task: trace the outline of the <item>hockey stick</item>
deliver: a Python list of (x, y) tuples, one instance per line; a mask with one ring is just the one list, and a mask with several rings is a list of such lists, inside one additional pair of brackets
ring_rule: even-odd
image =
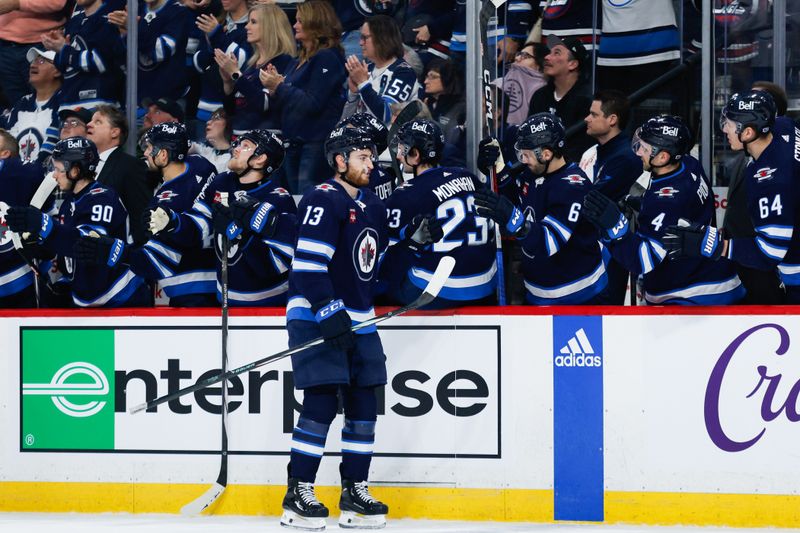
[[(129, 413), (133, 414), (151, 408), (213, 385), (248, 371), (282, 359), (306, 349), (323, 343), (325, 339), (320, 337), (272, 355), (257, 360), (239, 367), (206, 379), (174, 392), (129, 408)], [(423, 292), (414, 302), (370, 319), (353, 326), (350, 330), (354, 332), (379, 323), (412, 310), (425, 306), (434, 300), (449, 277), (455, 265), (455, 259), (449, 256), (444, 256), (440, 261)]]
[[(488, 24), (492, 14), (492, 10), (500, 7), (506, 0), (484, 0), (480, 13), (479, 20), (480, 24), (479, 29), (481, 44), (482, 74), (482, 81), (484, 98), (485, 123), (489, 135), (494, 136), (496, 127), (494, 112), (493, 89), (491, 83), (490, 61), (488, 43)], [(497, 296), (499, 305), (506, 306), (505, 280), (503, 258), (502, 241), (499, 226), (494, 224), (495, 229), (497, 276)], [(492, 191), (497, 192), (498, 188), (496, 172), (492, 166), (490, 187)]]
[(403, 184), (403, 175), (399, 163), (396, 158), (397, 154), (392, 142), (401, 126), (406, 123), (412, 120), (419, 114), (422, 109), (422, 103), (418, 100), (412, 100), (404, 107), (395, 119), (390, 128), (387, 134), (388, 144), (392, 167), (395, 173), (397, 180), (397, 185)]
[[(228, 459), (228, 444), (227, 421), (228, 417), (227, 394), (228, 383), (226, 379), (221, 388), (221, 413), (222, 417), (221, 438), (221, 456), (219, 473), (215, 482), (199, 497), (181, 508), (181, 515), (197, 515), (210, 506), (221, 496), (227, 485)], [(228, 255), (230, 247), (227, 235), (222, 234), (222, 243), (221, 281), (222, 303), (222, 322), (221, 326), (222, 346), (222, 361), (221, 372), (223, 376), (227, 373), (228, 359), (227, 351), (228, 339), (228, 317), (229, 313), (228, 296)]]

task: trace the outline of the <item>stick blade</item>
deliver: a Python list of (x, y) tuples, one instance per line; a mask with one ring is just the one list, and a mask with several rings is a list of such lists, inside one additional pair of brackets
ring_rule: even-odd
[(427, 286), (423, 292), (429, 295), (431, 301), (435, 299), (445, 283), (450, 276), (454, 268), (456, 262), (454, 258), (450, 256), (445, 256), (440, 261)]
[(191, 502), (183, 506), (180, 511), (182, 515), (189, 516), (196, 516), (209, 507), (220, 497), (225, 490), (226, 486), (220, 484), (215, 482), (210, 488), (199, 497)]

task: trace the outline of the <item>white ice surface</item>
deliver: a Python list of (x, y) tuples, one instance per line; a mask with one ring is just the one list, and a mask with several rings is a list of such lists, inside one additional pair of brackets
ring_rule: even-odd
[[(0, 513), (0, 532), (7, 533), (257, 533), (301, 531), (280, 527), (277, 517), (222, 517), (208, 516), (188, 518), (174, 515), (78, 514)], [(740, 533), (792, 532), (800, 530), (788, 529), (751, 529), (704, 527), (686, 527), (617, 526), (600, 524), (533, 524), (506, 522), (461, 522), (397, 519), (390, 519), (385, 531), (417, 533), (497, 533), (501, 532), (564, 533), (709, 533), (733, 532)], [(327, 531), (354, 531), (339, 529), (334, 518), (329, 518)]]

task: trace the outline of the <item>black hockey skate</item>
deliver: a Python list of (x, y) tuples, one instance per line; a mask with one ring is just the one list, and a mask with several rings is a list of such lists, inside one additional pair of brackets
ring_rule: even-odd
[(351, 480), (342, 479), (342, 491), (339, 506), (341, 513), (338, 525), (343, 528), (372, 529), (377, 529), (385, 527), (388, 510), (388, 506), (372, 497), (369, 492), (367, 481), (355, 482)]
[(318, 501), (315, 495), (313, 483), (302, 482), (295, 478), (289, 478), (287, 491), (282, 504), (284, 511), (280, 521), (281, 526), (314, 531), (323, 531), (326, 527), (326, 519), (329, 515), (329, 511), (325, 505)]

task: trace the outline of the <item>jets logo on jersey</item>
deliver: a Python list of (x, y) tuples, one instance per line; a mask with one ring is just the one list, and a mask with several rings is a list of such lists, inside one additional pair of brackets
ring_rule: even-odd
[(272, 193), (275, 194), (282, 196), (290, 196), (290, 193), (286, 189), (279, 187), (275, 187), (277, 188), (273, 189)]
[(562, 178), (565, 181), (572, 185), (581, 185), (586, 179), (585, 177), (578, 175), (573, 174)]
[(372, 279), (377, 261), (378, 243), (378, 236), (376, 231), (371, 228), (365, 228), (359, 235), (355, 242), (353, 250), (353, 257), (355, 269), (357, 274), (361, 280), (366, 281)]
[(756, 178), (758, 182), (761, 182), (772, 178), (774, 173), (778, 169), (774, 168), (765, 167), (760, 169), (759, 169), (754, 173), (754, 177)]
[(322, 183), (324, 184), (317, 185), (314, 190), (331, 191), (335, 190), (334, 186), (328, 183)]
[(101, 194), (105, 192), (105, 189), (101, 187), (98, 187), (91, 189), (89, 192), (90, 195), (94, 195)]
[(680, 191), (670, 186), (666, 186), (654, 192), (659, 198), (672, 198)]
[(166, 202), (171, 200), (173, 198), (178, 196), (178, 194), (173, 192), (174, 191), (166, 190), (165, 191), (159, 192), (156, 196), (158, 202), (162, 202), (162, 201)]
[(19, 148), (19, 157), (24, 161), (30, 161), (34, 159), (38, 153), (42, 143), (41, 133), (33, 128), (27, 128), (17, 135), (17, 137)]

